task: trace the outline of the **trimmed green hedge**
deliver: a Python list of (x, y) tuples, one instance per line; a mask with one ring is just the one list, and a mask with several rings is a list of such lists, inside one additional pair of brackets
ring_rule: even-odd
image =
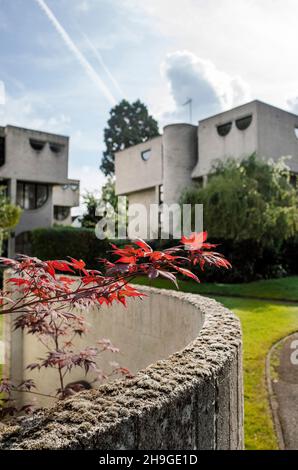
[[(208, 242), (217, 243), (218, 247), (214, 250), (222, 252), (232, 265), (232, 269), (228, 270), (211, 267), (206, 266), (203, 274), (198, 267), (197, 273), (202, 281), (207, 282), (238, 283), (256, 281), (256, 280), (277, 278), (285, 276), (298, 275), (298, 236), (287, 240), (279, 246), (267, 245), (261, 244), (254, 240), (243, 240), (239, 241), (229, 240), (208, 239)], [(155, 242), (156, 249), (165, 248), (176, 245), (178, 241), (172, 240), (173, 241)]]
[(56, 259), (65, 259), (69, 256), (78, 259), (83, 259), (91, 270), (99, 267), (97, 260), (99, 258), (109, 258), (110, 244), (109, 240), (100, 240), (96, 238), (94, 229), (66, 227), (54, 227), (52, 228), (44, 228), (36, 229), (30, 232), (31, 251), (31, 255), (43, 260)]
[[(208, 240), (215, 243), (219, 243), (218, 250), (224, 254), (231, 262), (233, 267), (231, 270), (208, 268), (198, 276), (204, 281), (231, 283), (248, 282), (256, 280), (281, 277), (287, 275), (298, 275), (298, 236), (287, 241), (280, 247), (270, 246), (266, 247), (252, 240), (239, 241), (227, 240)], [(30, 254), (41, 259), (64, 259), (69, 256), (79, 259), (83, 259), (87, 264), (88, 268), (99, 269), (98, 258), (106, 258), (111, 259), (110, 246), (110, 240), (98, 240), (95, 235), (94, 229), (65, 227), (48, 228), (36, 229), (30, 232), (31, 246)], [(161, 242), (156, 240), (148, 243), (155, 249), (163, 249), (175, 245), (178, 241), (170, 240)], [(112, 242), (118, 246), (129, 243), (129, 241), (119, 240)]]

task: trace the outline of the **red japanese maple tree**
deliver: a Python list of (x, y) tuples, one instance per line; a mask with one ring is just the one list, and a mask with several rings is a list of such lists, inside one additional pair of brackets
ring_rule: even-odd
[[(144, 296), (131, 283), (136, 276), (142, 275), (154, 280), (159, 276), (169, 279), (178, 287), (176, 276), (181, 274), (199, 282), (198, 278), (191, 269), (198, 264), (203, 271), (205, 263), (229, 269), (230, 264), (221, 254), (212, 250), (217, 246), (206, 242), (207, 232), (193, 234), (189, 237), (182, 237), (181, 244), (163, 251), (155, 251), (144, 241), (139, 239), (121, 249), (112, 244), (112, 253), (119, 258), (114, 263), (105, 259), (99, 259), (100, 270), (88, 270), (84, 261), (71, 258), (66, 260), (42, 261), (36, 258), (20, 255), (16, 259), (0, 258), (1, 265), (7, 267), (13, 273), (0, 293), (0, 315), (7, 315), (17, 313), (14, 323), (15, 329), (21, 329), (37, 337), (47, 351), (44, 357), (26, 367), (30, 370), (45, 368), (52, 368), (56, 370), (59, 378), (59, 387), (53, 395), (49, 390), (49, 397), (64, 398), (83, 389), (85, 384), (79, 383), (65, 385), (67, 377), (73, 369), (79, 367), (93, 374), (94, 380), (103, 380), (107, 378), (96, 362), (98, 355), (106, 351), (119, 352), (108, 339), (100, 339), (95, 346), (90, 346), (80, 351), (75, 350), (73, 341), (76, 337), (87, 333), (86, 316), (83, 311), (92, 306), (120, 302), (125, 306), (127, 298)], [(13, 400), (13, 391), (37, 393), (33, 380), (27, 380), (19, 384), (14, 384), (7, 378), (1, 378), (0, 387), (3, 414), (12, 414), (18, 411), (30, 411), (31, 407), (27, 405), (21, 410), (16, 410)], [(115, 363), (113, 373), (121, 373), (129, 377), (131, 372)]]

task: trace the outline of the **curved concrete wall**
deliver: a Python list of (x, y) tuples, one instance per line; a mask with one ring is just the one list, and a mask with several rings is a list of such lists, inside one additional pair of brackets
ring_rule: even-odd
[(93, 312), (96, 316), (91, 330), (110, 336), (123, 350), (125, 365), (137, 371), (134, 379), (115, 381), (101, 386), (96, 390), (81, 393), (29, 418), (23, 418), (17, 427), (7, 428), (3, 431), (0, 440), (0, 448), (5, 449), (226, 449), (241, 449), (243, 445), (243, 411), (242, 390), (241, 335), (239, 322), (233, 314), (215, 301), (195, 295), (147, 288), (142, 288), (148, 296), (141, 302), (131, 300), (126, 311), (115, 306), (107, 312)]
[[(127, 337), (132, 362), (134, 355), (136, 368), (152, 361), (157, 361), (137, 373), (134, 379), (112, 382), (90, 391), (83, 392), (52, 407), (20, 421), (19, 425), (5, 428), (0, 436), (0, 449), (241, 449), (243, 445), (243, 406), (241, 352), (241, 334), (239, 320), (228, 310), (213, 300), (190, 294), (146, 288), (142, 288), (148, 296), (141, 305), (131, 300), (127, 310), (110, 309), (108, 315), (118, 332), (133, 329)], [(148, 335), (156, 338), (155, 344), (145, 341)], [(165, 357), (174, 350), (179, 351), (162, 360), (157, 360), (158, 356)], [(118, 323), (121, 314), (123, 323)]]
[[(76, 339), (75, 343), (76, 349), (83, 349), (87, 346), (94, 345), (102, 338), (109, 338), (116, 347), (120, 349), (120, 353), (116, 354), (105, 352), (97, 362), (106, 374), (112, 372), (109, 361), (116, 361), (130, 370), (134, 374), (158, 360), (167, 358), (171, 354), (182, 349), (195, 338), (203, 323), (203, 317), (200, 311), (194, 309), (192, 304), (185, 302), (181, 310), (181, 303), (177, 301), (176, 297), (152, 294), (146, 298), (132, 300), (127, 309), (121, 304), (114, 304), (110, 307), (104, 306), (90, 309), (86, 314), (89, 329), (88, 334)], [(10, 334), (5, 334), (7, 341), (10, 335), (10, 346), (6, 350), (13, 349), (9, 359), (6, 354), (9, 370), (6, 375), (11, 377), (15, 383), (31, 378), (33, 379), (39, 392), (46, 394), (54, 394), (59, 387), (57, 372), (50, 369), (38, 371), (29, 371), (25, 369), (28, 364), (36, 362), (36, 358), (46, 356), (47, 350), (33, 335), (23, 334), (20, 329), (15, 332), (7, 316), (5, 330), (10, 330)], [(77, 368), (67, 378), (67, 383), (79, 380), (92, 380), (92, 375), (85, 376), (83, 369)], [(17, 398), (20, 406), (32, 401), (32, 395), (21, 393)], [(45, 397), (37, 397), (38, 405), (43, 406), (53, 405), (56, 400)]]
[(198, 157), (197, 142), (197, 137), (198, 127), (188, 124), (173, 124), (165, 127), (163, 137), (164, 180), (163, 182), (164, 188), (164, 202), (168, 204), (179, 202), (179, 199), (183, 190), (192, 182), (191, 174), (197, 162)]

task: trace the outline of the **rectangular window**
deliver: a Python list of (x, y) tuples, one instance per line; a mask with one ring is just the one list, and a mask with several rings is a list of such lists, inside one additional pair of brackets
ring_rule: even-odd
[(24, 182), (17, 182), (17, 204), (25, 210), (30, 210), (40, 208), (47, 202), (49, 190), (48, 185), (44, 184), (30, 183)]
[(35, 207), (35, 185), (33, 184), (24, 184), (23, 195), (24, 193), (23, 207), (25, 210), (30, 209), (34, 209)]
[(41, 207), (46, 201), (48, 197), (48, 187), (47, 185), (43, 185), (40, 184), (36, 185), (36, 205), (37, 207)]
[(55, 220), (59, 221), (63, 221), (69, 217), (70, 213), (70, 208), (66, 206), (54, 206), (54, 216)]

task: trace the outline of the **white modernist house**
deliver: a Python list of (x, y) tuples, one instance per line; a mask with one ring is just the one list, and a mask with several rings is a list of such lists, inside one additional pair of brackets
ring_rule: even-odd
[(7, 125), (6, 127), (0, 127), (0, 185), (5, 186), (11, 202), (20, 206), (23, 210), (20, 222), (9, 240), (9, 255), (13, 255), (14, 251), (24, 252), (27, 231), (41, 227), (50, 227), (54, 224), (70, 225), (71, 221), (71, 208), (79, 205), (79, 180), (68, 179), (68, 163), (69, 137)]
[(179, 201), (182, 191), (194, 182), (204, 182), (214, 165), (219, 161), (224, 161), (229, 158), (241, 159), (255, 153), (261, 158), (277, 160), (282, 156), (291, 156), (287, 163), (291, 170), (294, 183), (298, 172), (298, 116), (262, 102), (256, 100), (251, 102), (202, 120), (197, 125), (183, 124), (173, 124), (165, 126), (162, 135), (116, 153), (115, 159), (116, 191), (117, 195), (126, 195), (130, 204), (140, 203), (145, 205), (166, 203), (171, 204)]

